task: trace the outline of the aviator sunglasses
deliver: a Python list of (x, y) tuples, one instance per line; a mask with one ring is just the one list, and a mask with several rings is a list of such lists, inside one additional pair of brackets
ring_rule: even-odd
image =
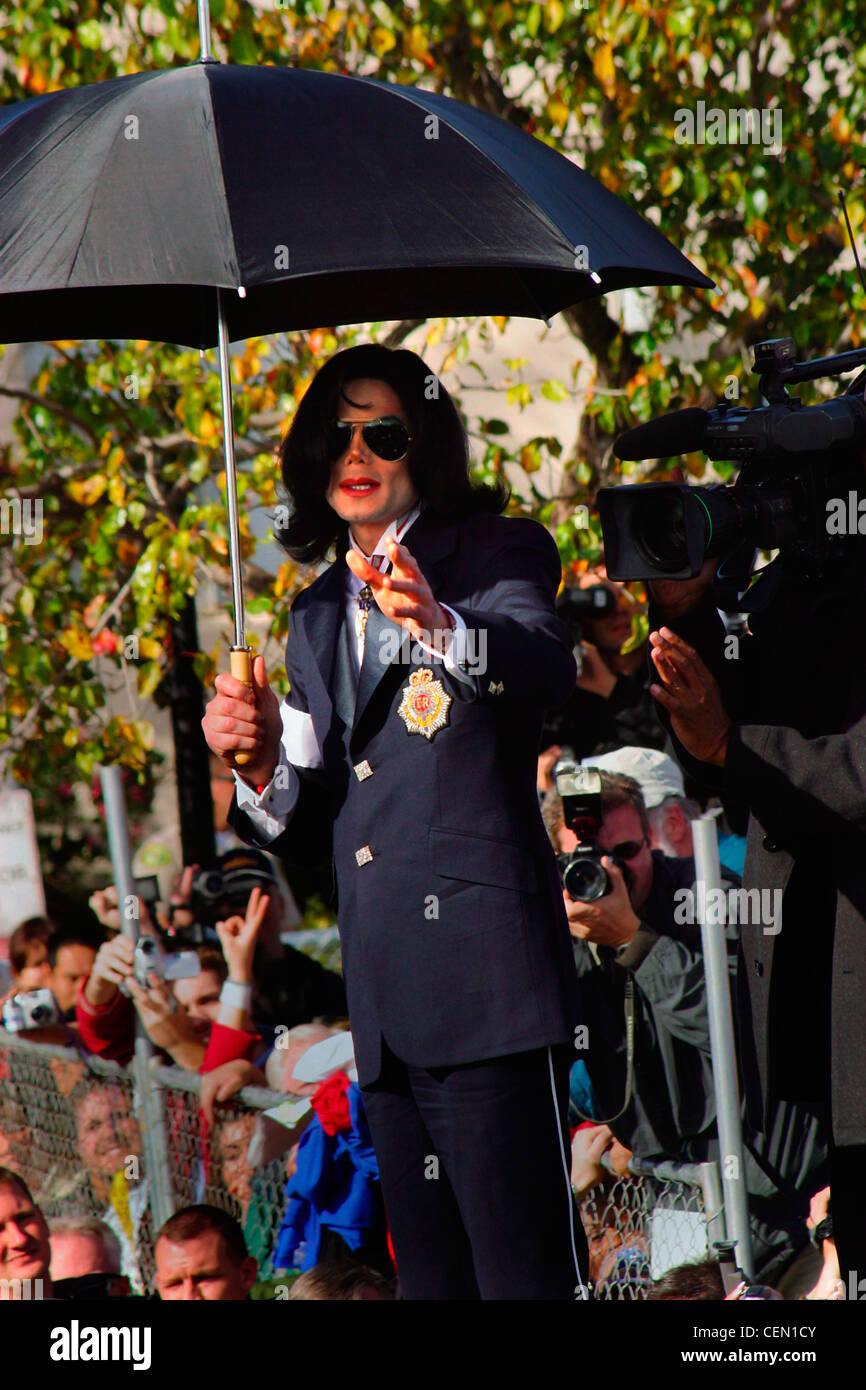
[(636, 857), (648, 841), (644, 838), (643, 840), (621, 842), (608, 851), (602, 851), (611, 858), (627, 861)]
[(335, 458), (340, 456), (348, 447), (354, 436), (354, 430), (360, 426), (365, 444), (376, 456), (384, 461), (395, 462), (406, 456), (412, 438), (405, 423), (394, 416), (387, 416), (365, 422), (334, 420), (331, 426), (331, 452)]

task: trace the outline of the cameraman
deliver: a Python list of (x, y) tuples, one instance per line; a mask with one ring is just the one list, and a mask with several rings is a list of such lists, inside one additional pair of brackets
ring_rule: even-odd
[[(781, 557), (765, 568), (748, 593), (750, 629), (725, 661), (725, 631), (708, 589), (719, 561), (708, 560), (695, 580), (652, 582), (651, 655), (658, 681), (651, 689), (666, 713), (682, 765), (720, 796), (743, 800), (749, 809), (745, 886), (782, 890), (782, 931), (771, 936), (748, 928), (742, 934), (737, 1006), (751, 1122), (759, 1126), (781, 1098), (826, 1106), (830, 1121), (830, 1184), (833, 1194), (835, 1232), (843, 1281), (866, 1266), (866, 1208), (862, 1200), (862, 1176), (866, 1166), (866, 1089), (862, 1061), (866, 1048), (866, 968), (863, 949), (866, 907), (866, 653), (852, 633), (866, 602), (866, 546), (861, 536), (851, 536), (838, 556), (824, 564), (819, 583)], [(809, 664), (811, 634), (823, 660)]]

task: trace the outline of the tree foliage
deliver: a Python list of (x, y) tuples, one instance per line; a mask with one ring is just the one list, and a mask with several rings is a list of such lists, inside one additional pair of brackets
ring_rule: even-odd
[[(609, 446), (621, 428), (687, 403), (710, 404), (725, 392), (753, 402), (749, 349), (759, 339), (790, 334), (803, 356), (859, 345), (865, 299), (850, 269), (839, 270), (845, 240), (836, 194), (846, 189), (855, 236), (863, 227), (861, 148), (866, 57), (858, 2), (609, 0), (534, 3), (428, 0), (405, 3), (305, 0), (267, 6), (211, 0), (214, 51), (222, 61), (300, 65), (425, 86), (482, 107), (564, 151), (663, 230), (718, 285), (715, 293), (661, 290), (582, 303), (563, 315), (574, 341), (555, 380), (539, 381), (526, 360), (512, 359), (490, 412), (467, 419), (480, 473), (506, 470), (516, 483), (514, 506), (553, 526), (565, 564), (578, 568), (599, 554), (598, 523), (576, 530), (573, 509), (619, 475)], [(119, 759), (145, 784), (154, 771), (153, 731), (145, 714), (171, 656), (171, 618), (206, 577), (227, 577), (218, 381), (212, 359), (165, 345), (133, 342), (50, 344), (34, 381), (20, 392), (15, 443), (0, 452), (4, 496), (43, 499), (45, 538), (41, 546), (4, 536), (0, 585), (3, 707), (0, 728), (15, 777), (35, 791), (38, 819), (50, 821), (76, 781), (89, 781), (98, 760)], [(508, 333), (507, 319), (322, 329), (249, 342), (232, 363), (242, 485), (242, 536), (251, 609), (272, 614), (271, 636), (285, 638), (290, 597), (308, 577), (284, 562), (275, 580), (257, 565), (248, 511), (276, 504), (273, 447), (319, 363), (337, 349), (369, 335), (395, 344), (410, 334), (456, 395), (486, 381), (478, 345)], [(122, 4), (112, 0), (26, 0), (0, 9), (7, 63), (0, 73), (2, 103), (138, 70), (176, 66), (199, 56), (195, 6), (188, 0)], [(717, 110), (751, 107), (781, 115), (782, 150), (755, 143), (680, 144), (677, 115), (702, 103)], [(562, 411), (563, 430), (581, 416), (577, 449), (565, 459), (558, 436), (527, 439), (520, 414), (539, 393)], [(105, 682), (114, 665), (135, 688), (129, 718), (104, 718)], [(560, 496), (548, 497), (537, 484), (548, 464), (563, 465)], [(664, 464), (630, 466), (629, 477), (666, 476)], [(199, 672), (209, 682), (221, 655), (200, 655)], [(705, 472), (701, 455), (685, 460), (695, 479)]]

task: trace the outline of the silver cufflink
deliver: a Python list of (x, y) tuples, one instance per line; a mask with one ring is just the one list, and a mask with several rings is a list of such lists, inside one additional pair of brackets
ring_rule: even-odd
[(504, 693), (504, 686), (502, 681), (498, 682), (498, 683), (491, 681), (488, 688), (488, 693), (496, 695)]
[(367, 760), (364, 760), (356, 765), (355, 764), (353, 769), (360, 783), (373, 774), (373, 770)]
[(355, 856), (357, 865), (361, 866), (372, 861), (373, 855), (368, 845), (359, 849), (355, 852)]

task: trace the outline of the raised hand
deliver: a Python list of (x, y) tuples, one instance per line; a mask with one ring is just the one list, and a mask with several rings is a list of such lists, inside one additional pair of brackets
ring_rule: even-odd
[(386, 543), (386, 552), (392, 567), (390, 573), (386, 575), (377, 570), (357, 551), (350, 547), (346, 556), (348, 566), (357, 577), (371, 588), (377, 605), (385, 616), (409, 630), (413, 637), (429, 642), (433, 632), (451, 629), (451, 619), (434, 597), (432, 591), (417, 562), (406, 547), (389, 537)]
[(650, 634), (651, 656), (661, 683), (650, 685), (650, 692), (670, 713), (673, 732), (686, 751), (698, 760), (722, 767), (725, 761), (728, 737), (732, 724), (724, 709), (718, 684), (695, 650), (672, 630), (665, 627)]

